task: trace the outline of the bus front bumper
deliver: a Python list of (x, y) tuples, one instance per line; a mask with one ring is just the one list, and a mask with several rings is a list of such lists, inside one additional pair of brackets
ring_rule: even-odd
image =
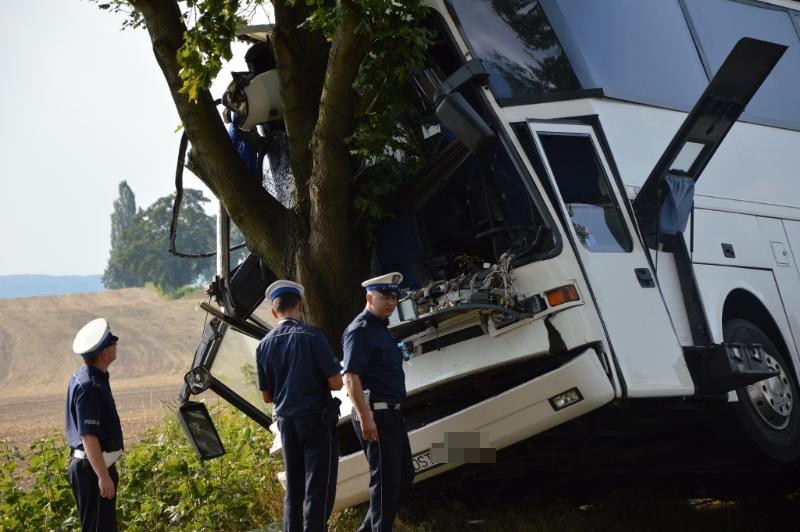
[[(591, 411), (611, 401), (614, 396), (613, 388), (594, 349), (590, 348), (559, 368), (455, 413), (432, 422), (409, 433), (412, 454), (415, 458), (415, 483), (460, 466), (452, 463), (432, 464), (427, 457), (433, 444), (444, 442), (446, 433), (461, 432), (483, 432), (490, 446), (498, 450), (513, 444)], [(357, 452), (340, 458), (335, 509), (341, 509), (368, 501), (369, 470), (363, 453)], [(578, 390), (581, 399), (557, 411), (550, 400), (574, 388)]]

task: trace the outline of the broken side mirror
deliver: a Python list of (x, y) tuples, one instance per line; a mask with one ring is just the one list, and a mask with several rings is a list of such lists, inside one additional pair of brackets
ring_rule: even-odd
[(477, 152), (490, 140), (494, 138), (495, 134), (487, 124), (461, 94), (453, 92), (448, 94), (439, 101), (436, 110), (436, 115), (443, 125), (448, 129), (472, 152)]
[(211, 459), (225, 454), (225, 450), (208, 411), (204, 403), (189, 401), (179, 405), (177, 414), (179, 422), (199, 457), (203, 460)]
[(199, 366), (192, 369), (184, 375), (184, 381), (190, 392), (196, 395), (202, 393), (210, 387), (212, 383), (212, 376), (206, 367), (202, 366)]

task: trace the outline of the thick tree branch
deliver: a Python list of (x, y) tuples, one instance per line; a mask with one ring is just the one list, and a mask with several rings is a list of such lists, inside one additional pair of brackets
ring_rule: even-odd
[[(369, 39), (356, 30), (362, 22), (362, 15), (349, 1), (342, 4), (343, 17), (335, 32), (329, 54), (327, 70), (319, 105), (319, 116), (312, 141), (312, 145), (315, 156), (335, 156), (347, 158), (347, 164), (338, 168), (342, 169), (322, 179), (322, 174), (315, 172), (315, 186), (321, 191), (329, 192), (333, 190), (346, 191), (346, 185), (350, 177), (349, 153), (344, 139), (352, 132), (354, 124), (354, 113), (358, 99), (353, 87), (359, 68), (369, 48)], [(324, 161), (315, 161), (315, 168)]]
[(343, 18), (336, 30), (329, 55), (328, 66), (320, 102), (320, 111), (312, 142), (314, 161), (314, 171), (311, 182), (310, 193), (312, 209), (311, 222), (314, 227), (343, 227), (348, 223), (349, 203), (348, 187), (353, 171), (345, 139), (352, 131), (354, 124), (354, 113), (358, 99), (353, 86), (360, 65), (368, 50), (368, 38), (358, 33), (357, 28), (362, 21), (361, 13), (348, 2), (344, 7)]
[(276, 271), (282, 271), (290, 234), (296, 232), (297, 218), (266, 192), (261, 185), (260, 180), (250, 175), (227, 135), (218, 112), (208, 91), (201, 91), (196, 102), (190, 102), (186, 96), (179, 91), (183, 83), (179, 75), (180, 67), (177, 61), (177, 53), (183, 43), (183, 36), (186, 30), (177, 2), (162, 0), (132, 0), (132, 4), (142, 12), (153, 46), (153, 51), (168, 85), (183, 125), (192, 144), (192, 169), (216, 194), (237, 225), (253, 244), (253, 250)]
[(310, 143), (318, 115), (320, 97), (329, 47), (320, 32), (312, 32), (299, 27), (310, 14), (304, 2), (297, 2), (291, 5), (284, 0), (273, 1), (276, 18), (276, 28), (272, 35), (273, 46), (276, 56), (276, 61), (281, 83), (281, 91), (291, 164), (295, 181), (297, 204), (297, 211), (304, 220), (308, 221), (309, 205), (308, 183), (312, 175), (313, 165)]

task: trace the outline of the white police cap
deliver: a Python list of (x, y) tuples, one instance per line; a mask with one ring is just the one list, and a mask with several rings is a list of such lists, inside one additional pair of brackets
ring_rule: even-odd
[(301, 284), (288, 280), (278, 280), (269, 285), (266, 291), (267, 297), (271, 303), (276, 297), (285, 294), (292, 293), (301, 297), (302, 299), (304, 292), (304, 288)]
[(362, 282), (362, 286), (368, 291), (397, 292), (399, 288), (398, 285), (403, 281), (403, 275), (398, 272), (391, 272), (393, 273), (386, 274), (372, 278)]
[(115, 335), (111, 334), (110, 327), (106, 319), (102, 318), (96, 318), (83, 326), (77, 333), (73, 342), (73, 352), (86, 358), (92, 358), (111, 343), (115, 343), (118, 339)]

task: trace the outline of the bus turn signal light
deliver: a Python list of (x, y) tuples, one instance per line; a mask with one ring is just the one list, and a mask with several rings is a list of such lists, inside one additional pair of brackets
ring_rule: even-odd
[(580, 299), (576, 286), (571, 284), (569, 285), (565, 285), (545, 292), (546, 298), (550, 307), (553, 307), (567, 303), (580, 300)]

